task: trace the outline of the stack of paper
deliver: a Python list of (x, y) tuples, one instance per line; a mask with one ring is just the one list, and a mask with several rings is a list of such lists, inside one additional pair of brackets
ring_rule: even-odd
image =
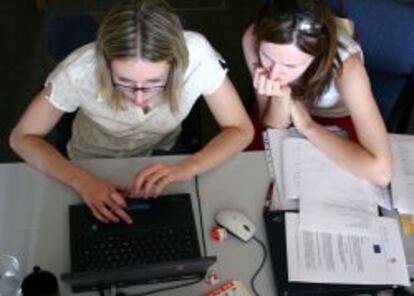
[(289, 213), (286, 216), (286, 237), (289, 281), (320, 283), (367, 284), (384, 285), (393, 285), (410, 286), (409, 278), (399, 230), (399, 225), (395, 219), (384, 217), (379, 218), (377, 226), (379, 230), (380, 236), (367, 236), (325, 233), (299, 230), (299, 214)]
[(391, 138), (393, 157), (393, 162), (394, 166), (393, 171), (393, 176), (391, 184), (392, 194), (394, 206), (400, 213), (414, 215), (414, 136), (400, 135), (392, 134)]
[[(397, 220), (378, 216), (378, 205), (390, 210), (392, 207), (390, 189), (380, 187), (353, 175), (338, 166), (311, 143), (293, 130), (270, 129), (263, 133), (269, 169), (275, 184), (274, 200), (277, 209), (299, 209), (299, 214), (292, 214), (286, 224), (288, 250), (289, 280), (310, 282), (408, 285), (409, 281), (405, 256)], [(398, 202), (410, 208), (410, 203), (403, 199)]]

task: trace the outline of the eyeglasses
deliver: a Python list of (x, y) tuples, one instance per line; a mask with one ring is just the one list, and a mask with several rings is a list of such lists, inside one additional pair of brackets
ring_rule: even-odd
[(160, 85), (148, 87), (138, 87), (126, 85), (124, 85), (113, 82), (113, 87), (117, 90), (126, 94), (130, 95), (134, 95), (139, 91), (140, 91), (144, 94), (156, 94), (161, 92), (165, 89), (166, 85)]

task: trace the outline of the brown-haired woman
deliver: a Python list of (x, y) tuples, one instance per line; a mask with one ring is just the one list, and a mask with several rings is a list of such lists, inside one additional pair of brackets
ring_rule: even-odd
[[(334, 18), (323, 2), (319, 0), (274, 0), (267, 2), (261, 10), (255, 22), (245, 32), (242, 42), (246, 61), (253, 78), (261, 123), (266, 127), (279, 128), (286, 128), (293, 125), (316, 146), (338, 164), (354, 174), (380, 185), (386, 185), (390, 182), (392, 166), (390, 148), (385, 126), (370, 89), (370, 83), (362, 62), (362, 51), (356, 42), (343, 31), (336, 27)], [(326, 129), (319, 122), (340, 124), (345, 122), (344, 127), (354, 141), (342, 138)]]
[[(19, 155), (34, 167), (59, 180), (76, 190), (98, 219), (104, 222), (131, 221), (125, 210), (128, 189), (132, 196), (156, 196), (170, 183), (187, 180), (222, 163), (247, 146), (253, 136), (253, 129), (237, 93), (227, 76), (227, 69), (221, 65), (219, 56), (204, 36), (195, 32), (183, 31), (177, 16), (165, 0), (126, 0), (117, 2), (102, 21), (98, 31), (97, 40), (76, 50), (57, 66), (47, 79), (44, 88), (35, 98), (12, 132), (10, 138), (10, 144)], [(131, 185), (124, 188), (109, 180), (102, 179), (63, 157), (44, 138), (55, 125), (64, 113), (78, 110), (72, 129), (72, 136), (67, 147), (71, 159), (143, 156), (151, 154), (153, 150), (168, 150), (173, 146), (180, 132), (180, 124), (188, 114), (196, 101), (202, 94), (222, 131), (200, 151), (176, 163), (153, 163), (138, 170)]]

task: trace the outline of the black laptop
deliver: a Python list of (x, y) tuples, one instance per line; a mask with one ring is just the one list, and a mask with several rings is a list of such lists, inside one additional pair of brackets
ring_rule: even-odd
[(204, 277), (208, 267), (216, 261), (216, 257), (202, 257), (191, 201), (190, 194), (175, 194), (161, 196), (156, 199), (137, 199), (129, 203), (127, 210), (135, 222), (131, 225), (120, 223), (104, 224), (95, 219), (85, 204), (70, 206), (70, 235), (71, 273), (62, 275), (62, 280), (68, 283), (74, 292), (109, 288), (111, 285), (124, 286), (142, 283), (156, 283), (156, 282)]

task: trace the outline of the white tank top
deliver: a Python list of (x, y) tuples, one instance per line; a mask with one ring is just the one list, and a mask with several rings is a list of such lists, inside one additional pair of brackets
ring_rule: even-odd
[[(340, 117), (349, 116), (349, 111), (337, 89), (335, 78), (328, 89), (314, 106), (311, 110), (311, 114), (316, 116), (334, 118)], [(357, 53), (363, 62), (363, 55), (362, 50), (358, 43), (344, 31), (338, 29), (338, 37), (339, 43), (343, 45), (343, 47), (339, 47), (338, 51), (341, 61), (343, 62), (351, 55)]]

